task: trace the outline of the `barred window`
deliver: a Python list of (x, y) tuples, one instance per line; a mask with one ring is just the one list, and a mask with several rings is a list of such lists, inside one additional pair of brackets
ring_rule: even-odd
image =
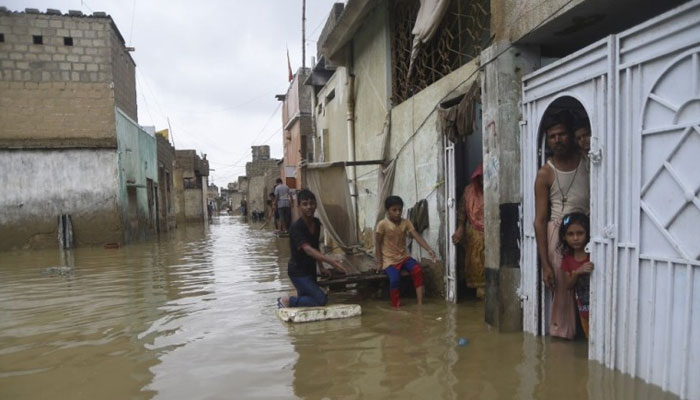
[(418, 0), (393, 0), (390, 5), (391, 25), (392, 87), (392, 103), (399, 104), (436, 81), (449, 74), (478, 56), (487, 45), (490, 39), (490, 2), (486, 0), (451, 0), (447, 11), (437, 31), (430, 41), (422, 45), (415, 61), (411, 75), (408, 76), (413, 38), (412, 31), (420, 5)]

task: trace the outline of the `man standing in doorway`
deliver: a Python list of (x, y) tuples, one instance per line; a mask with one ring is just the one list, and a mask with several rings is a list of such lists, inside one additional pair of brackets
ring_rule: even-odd
[(576, 335), (576, 318), (573, 292), (566, 287), (566, 273), (560, 269), (562, 256), (559, 251), (558, 230), (564, 215), (574, 212), (589, 214), (589, 172), (577, 146), (572, 128), (573, 120), (571, 113), (565, 110), (551, 115), (543, 122), (546, 144), (554, 155), (539, 169), (535, 182), (535, 218), (534, 225), (537, 245), (542, 271), (544, 285), (553, 291), (553, 297), (549, 329), (551, 335), (571, 339)]
[(280, 219), (280, 229), (281, 233), (287, 233), (291, 219), (291, 215), (289, 187), (286, 184), (285, 185), (280, 177), (276, 181), (277, 184), (274, 191), (275, 197), (275, 203), (277, 207)]

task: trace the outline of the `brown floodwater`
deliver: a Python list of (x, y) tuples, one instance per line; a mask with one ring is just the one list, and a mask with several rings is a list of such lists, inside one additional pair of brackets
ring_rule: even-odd
[(587, 361), (585, 343), (538, 338), (523, 333), (499, 334), (483, 323), (483, 302), (465, 302), (453, 306), (435, 297), (419, 308), (409, 297), (401, 310), (390, 309), (388, 300), (365, 300), (348, 293), (331, 293), (331, 301), (361, 303), (362, 317), (289, 326), (275, 316), (275, 298), (292, 287), (285, 273), (289, 255), (288, 242), (235, 217), (219, 217), (209, 226), (189, 225), (160, 240), (116, 249), (84, 248), (61, 254), (59, 250), (0, 252), (0, 399), (287, 399), (291, 398), (368, 399), (398, 398), (415, 399), (666, 399), (675, 398), (655, 387)]

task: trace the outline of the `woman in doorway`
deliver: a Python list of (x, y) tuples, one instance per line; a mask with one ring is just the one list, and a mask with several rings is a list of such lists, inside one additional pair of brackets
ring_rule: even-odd
[(472, 174), (470, 184), (466, 186), (458, 209), (457, 220), (457, 229), (451, 238), (455, 245), (463, 243), (465, 250), (465, 274), (466, 286), (476, 290), (476, 296), (479, 300), (485, 297), (484, 248), (484, 204), (483, 181), (483, 167), (481, 163)]

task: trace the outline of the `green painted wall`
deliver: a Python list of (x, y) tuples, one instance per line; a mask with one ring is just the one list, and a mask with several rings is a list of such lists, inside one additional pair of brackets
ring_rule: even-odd
[[(119, 203), (121, 207), (125, 243), (142, 240), (151, 236), (154, 232), (156, 222), (155, 189), (158, 183), (157, 168), (157, 149), (155, 137), (144, 130), (117, 107), (115, 114), (116, 118), (118, 155), (119, 195)], [(149, 206), (149, 189), (152, 194), (150, 198), (153, 203)], [(148, 180), (152, 181), (149, 188)]]

